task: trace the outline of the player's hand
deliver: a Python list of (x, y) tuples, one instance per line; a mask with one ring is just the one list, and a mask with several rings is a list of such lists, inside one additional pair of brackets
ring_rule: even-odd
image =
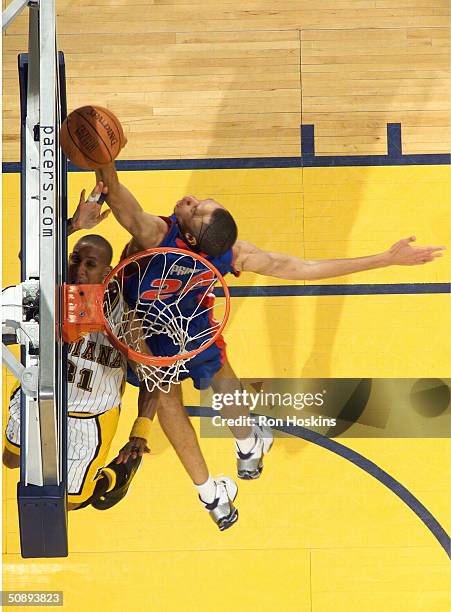
[(145, 439), (137, 437), (132, 437), (124, 446), (119, 452), (116, 458), (116, 463), (118, 464), (126, 462), (130, 456), (135, 460), (138, 456), (141, 457), (146, 453), (150, 453), (150, 450), (147, 445), (147, 441)]
[(443, 256), (442, 251), (447, 247), (441, 246), (433, 246), (417, 247), (410, 244), (416, 241), (416, 236), (410, 236), (410, 237), (400, 240), (390, 247), (390, 249), (386, 252), (387, 260), (389, 265), (421, 265), (433, 261), (438, 257)]
[(101, 209), (103, 201), (98, 199), (103, 195), (105, 195), (109, 192), (107, 188), (100, 180), (91, 193), (87, 200), (85, 200), (86, 191), (84, 190), (81, 192), (78, 206), (72, 218), (72, 230), (75, 231), (82, 229), (90, 229), (96, 226), (102, 221), (112, 212), (109, 208), (102, 212)]

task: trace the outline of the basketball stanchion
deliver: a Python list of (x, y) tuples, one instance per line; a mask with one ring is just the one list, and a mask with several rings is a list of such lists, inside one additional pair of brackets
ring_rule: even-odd
[[(21, 283), (3, 292), (2, 335), (21, 345), (21, 363), (3, 345), (4, 362), (21, 384), (20, 405), (20, 480), (17, 488), (21, 547), (22, 557), (59, 557), (68, 555), (67, 525), (66, 408), (66, 363), (61, 331), (62, 287), (65, 278), (66, 240), (65, 162), (59, 147), (58, 138), (61, 119), (65, 114), (64, 60), (57, 50), (55, 0), (28, 2), (29, 25), (28, 53), (19, 55), (19, 73), (21, 106)], [(10, 13), (19, 14), (17, 2)]]

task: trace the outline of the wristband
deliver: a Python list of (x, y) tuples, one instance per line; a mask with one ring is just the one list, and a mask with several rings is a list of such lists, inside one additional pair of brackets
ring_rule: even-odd
[(129, 438), (137, 437), (145, 439), (147, 443), (150, 434), (151, 426), (152, 422), (150, 418), (146, 417), (137, 417), (134, 422)]

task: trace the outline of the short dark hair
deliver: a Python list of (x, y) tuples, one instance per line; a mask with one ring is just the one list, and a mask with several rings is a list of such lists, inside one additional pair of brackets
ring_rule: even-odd
[(105, 264), (109, 266), (111, 263), (113, 255), (113, 251), (110, 243), (106, 239), (99, 235), (95, 234), (89, 234), (80, 238), (77, 243), (86, 242), (97, 247), (103, 251)]
[(201, 230), (197, 238), (197, 242), (200, 250), (213, 257), (218, 257), (226, 253), (233, 245), (237, 239), (238, 231), (237, 226), (231, 214), (226, 210), (222, 208), (217, 208), (212, 214), (209, 223), (202, 226)]

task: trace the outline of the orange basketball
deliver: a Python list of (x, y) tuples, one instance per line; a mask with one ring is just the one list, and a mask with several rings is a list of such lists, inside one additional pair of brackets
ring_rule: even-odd
[(99, 106), (84, 106), (71, 112), (63, 122), (60, 132), (60, 144), (66, 156), (77, 166), (87, 169), (94, 169), (113, 161), (119, 154), (126, 142), (121, 124), (115, 115), (107, 109)]

